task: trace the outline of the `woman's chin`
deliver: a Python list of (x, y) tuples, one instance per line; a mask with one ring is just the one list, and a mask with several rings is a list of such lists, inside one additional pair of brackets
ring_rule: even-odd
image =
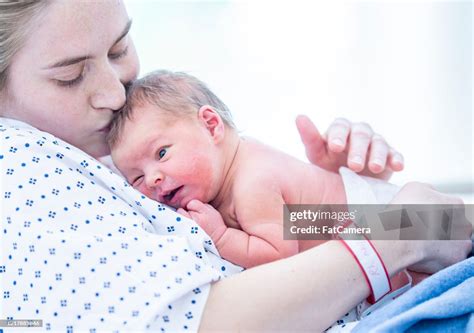
[(99, 158), (110, 154), (110, 150), (108, 145), (105, 142), (103, 143), (89, 144), (81, 149), (84, 151), (95, 158)]

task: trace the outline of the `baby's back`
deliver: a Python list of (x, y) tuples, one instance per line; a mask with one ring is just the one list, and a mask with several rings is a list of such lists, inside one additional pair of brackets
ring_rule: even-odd
[(341, 176), (338, 174), (321, 169), (317, 166), (299, 160), (283, 152), (262, 143), (252, 138), (244, 137), (241, 143), (241, 155), (235, 180), (236, 184), (245, 184), (242, 187), (236, 186), (236, 190), (241, 189), (244, 193), (233, 193), (236, 195), (249, 195), (249, 186), (267, 186), (276, 187), (281, 191), (285, 204), (342, 204), (346, 202), (345, 194)]
[[(232, 205), (236, 210), (232, 215), (233, 228), (239, 223), (238, 215), (242, 216), (237, 207), (243, 210), (250, 206), (263, 211), (270, 209), (279, 213), (278, 221), (281, 225), (283, 235), (283, 211), (282, 204), (345, 204), (346, 200), (344, 188), (341, 176), (335, 173), (326, 171), (312, 164), (306, 163), (278, 150), (251, 138), (243, 138), (240, 147), (240, 156), (235, 177), (233, 190), (234, 202), (245, 200), (252, 200), (252, 205)], [(325, 242), (320, 240), (299, 240), (298, 247), (300, 252)], [(268, 207), (268, 196), (273, 196), (277, 191), (283, 199), (273, 207)]]

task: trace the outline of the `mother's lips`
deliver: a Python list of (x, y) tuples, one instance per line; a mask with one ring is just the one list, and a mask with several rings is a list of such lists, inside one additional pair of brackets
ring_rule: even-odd
[(99, 132), (109, 132), (111, 128), (111, 124), (109, 124), (103, 127), (104, 128), (99, 129)]

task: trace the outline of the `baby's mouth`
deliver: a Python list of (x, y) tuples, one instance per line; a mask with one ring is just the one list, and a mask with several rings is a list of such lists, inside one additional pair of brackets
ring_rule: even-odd
[(173, 190), (169, 193), (163, 197), (165, 201), (165, 203), (171, 203), (174, 197), (179, 190), (183, 188), (184, 185), (182, 185)]

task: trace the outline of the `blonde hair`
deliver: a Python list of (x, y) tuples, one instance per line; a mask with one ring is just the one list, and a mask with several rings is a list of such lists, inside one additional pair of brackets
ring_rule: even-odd
[(31, 21), (38, 16), (49, 1), (47, 0), (4, 0), (0, 2), (0, 92), (6, 87), (8, 76), (8, 71), (14, 55), (20, 50), (23, 45), (32, 26)]
[(204, 83), (195, 77), (183, 72), (174, 72), (166, 70), (157, 70), (133, 82), (127, 89), (127, 94), (126, 103), (122, 109), (114, 115), (110, 131), (107, 139), (110, 146), (113, 147), (120, 138), (124, 122), (132, 117), (133, 109), (135, 106), (149, 103), (156, 106), (162, 110), (178, 117), (191, 113), (198, 110), (205, 105), (211, 106), (220, 116), (225, 124), (231, 128), (236, 128), (229, 109)]

